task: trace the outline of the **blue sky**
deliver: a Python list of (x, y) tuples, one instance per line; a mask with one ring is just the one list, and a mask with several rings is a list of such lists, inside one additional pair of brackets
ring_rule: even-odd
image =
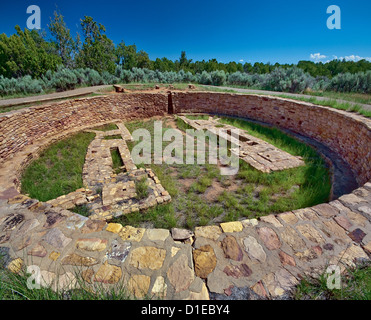
[[(106, 27), (108, 36), (117, 44), (122, 40), (127, 44), (136, 44), (138, 48), (147, 51), (151, 59), (165, 56), (173, 60), (178, 59), (182, 50), (186, 50), (188, 58), (198, 60), (215, 58), (221, 62), (237, 61), (250, 62), (295, 63), (300, 60), (325, 61), (335, 58), (346, 58), (352, 61), (367, 57), (371, 62), (371, 1), (319, 0), (304, 1), (300, 0), (273, 1), (221, 0), (206, 1), (198, 0), (177, 1), (161, 0), (142, 1), (130, 0), (94, 0), (84, 1), (58, 0), (36, 1), (15, 0), (1, 3), (0, 14), (0, 33), (12, 34), (17, 23), (22, 29), (26, 27), (27, 14), (26, 10), (29, 5), (38, 5), (41, 10), (41, 27), (46, 29), (50, 17), (57, 6), (62, 13), (73, 35), (79, 31), (79, 19), (86, 15), (91, 16)], [(329, 5), (338, 5), (341, 10), (341, 30), (329, 30), (325, 24), (329, 15), (325, 11)]]

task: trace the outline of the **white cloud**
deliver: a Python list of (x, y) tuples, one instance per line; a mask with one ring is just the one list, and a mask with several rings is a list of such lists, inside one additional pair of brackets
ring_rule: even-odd
[(241, 62), (241, 63), (245, 61), (242, 59), (240, 59), (239, 62)]
[(310, 57), (312, 60), (319, 61), (319, 60), (327, 58), (327, 56), (326, 55), (322, 55), (319, 53), (313, 53), (315, 54), (310, 54)]
[[(360, 57), (362, 56), (352, 54), (352, 55), (342, 57), (344, 56), (337, 57), (339, 56), (336, 55), (332, 55), (332, 58), (326, 60), (324, 63), (327, 63), (331, 61), (332, 60), (337, 60), (335, 59), (341, 60), (352, 61), (356, 62), (361, 60), (364, 59), (371, 62), (371, 57)], [(318, 61), (322, 60), (329, 57), (328, 56), (320, 54), (321, 53), (317, 53), (313, 54), (310, 54), (310, 59), (315, 61), (316, 62), (320, 62)]]
[(356, 62), (364, 59), (370, 61), (371, 61), (371, 57), (363, 57), (356, 55), (352, 54), (354, 55), (346, 56), (345, 55), (345, 60), (348, 61), (354, 61)]

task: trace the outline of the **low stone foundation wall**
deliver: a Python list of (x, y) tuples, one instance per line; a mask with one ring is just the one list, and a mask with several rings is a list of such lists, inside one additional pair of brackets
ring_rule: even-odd
[(166, 94), (158, 93), (137, 93), (77, 99), (36, 107), (27, 108), (0, 115), (0, 165), (28, 146), (32, 145), (38, 141), (49, 139), (70, 131), (74, 131), (98, 124), (121, 119), (127, 121), (134, 119), (164, 115), (169, 109), (175, 113), (188, 112), (201, 112), (249, 118), (287, 129), (318, 141), (337, 153), (350, 165), (356, 177), (358, 184), (362, 185), (371, 179), (371, 172), (369, 164), (371, 163), (371, 120), (351, 113), (326, 107), (321, 107), (308, 103), (274, 97), (220, 93), (188, 92), (172, 92), (170, 100)]
[[(371, 247), (371, 183), (367, 182), (371, 177), (371, 120), (346, 112), (285, 99), (261, 96), (190, 92), (174, 92), (170, 95), (142, 93), (117, 95), (74, 100), (43, 106), (24, 109), (0, 115), (0, 255), (4, 257), (2, 264), (14, 273), (31, 264), (40, 266), (41, 284), (61, 288), (73, 288), (77, 286), (76, 267), (87, 283), (111, 286), (123, 282), (131, 296), (170, 299), (284, 299), (305, 275), (322, 274), (327, 266), (353, 267), (359, 262), (370, 261)], [(274, 215), (196, 228), (193, 232), (186, 230), (143, 229), (90, 219), (48, 203), (43, 203), (17, 193), (18, 178), (21, 168), (47, 145), (72, 133), (103, 123), (164, 115), (168, 110), (172, 113), (187, 112), (205, 112), (250, 118), (278, 126), (317, 140), (339, 154), (352, 168), (361, 187), (331, 203)]]
[(351, 113), (327, 107), (320, 107), (309, 103), (274, 97), (220, 93), (191, 93), (173, 92), (172, 99), (174, 113), (191, 112), (201, 112), (249, 118), (287, 129), (318, 141), (337, 153), (349, 164), (353, 171), (359, 185), (362, 185), (371, 179), (371, 120)]
[(130, 120), (155, 116), (160, 116), (167, 112), (167, 103), (168, 97), (163, 94), (156, 94), (132, 93), (134, 94), (115, 95), (100, 97), (94, 97), (71, 100), (35, 107), (26, 108), (0, 115), (0, 164), (13, 157), (18, 151), (23, 150), (26, 146), (31, 145), (37, 141), (49, 138), (72, 129), (74, 130), (117, 119)]

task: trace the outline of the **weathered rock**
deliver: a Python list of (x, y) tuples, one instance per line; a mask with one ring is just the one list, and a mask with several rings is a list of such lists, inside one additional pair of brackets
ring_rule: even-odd
[(295, 259), (293, 257), (282, 251), (280, 251), (279, 255), (281, 262), (283, 265), (287, 265), (296, 266)]
[(351, 244), (349, 247), (344, 250), (339, 254), (337, 259), (338, 261), (343, 263), (352, 268), (356, 266), (356, 263), (362, 260), (369, 260), (369, 258), (367, 255), (361, 248), (354, 244)]
[(132, 294), (134, 297), (138, 298), (142, 298), (146, 296), (148, 292), (150, 283), (150, 277), (145, 275), (132, 275), (128, 282), (128, 289)]
[(272, 224), (274, 227), (279, 228), (283, 227), (283, 225), (276, 219), (274, 215), (267, 215), (269, 216), (264, 216), (259, 218), (261, 221)]
[(25, 218), (23, 214), (12, 213), (6, 217), (2, 224), (2, 228), (1, 231), (9, 231), (15, 229), (19, 224), (23, 222)]
[(9, 255), (10, 248), (6, 247), (0, 247), (0, 266), (5, 267), (10, 263), (11, 259), (10, 254)]
[(12, 242), (13, 247), (15, 251), (18, 251), (23, 249), (27, 247), (32, 243), (31, 238), (31, 236), (27, 235), (29, 236), (25, 235), (27, 236), (17, 238), (17, 240)]
[(346, 230), (349, 230), (352, 226), (352, 224), (346, 217), (342, 216), (336, 216), (334, 219), (340, 226)]
[(317, 225), (319, 228), (327, 237), (332, 238), (338, 237), (339, 238), (345, 240), (343, 241), (347, 241), (349, 240), (343, 228), (342, 228), (333, 220), (329, 220), (327, 221), (323, 221), (323, 226), (324, 224), (325, 228), (318, 224)]
[(49, 256), (49, 260), (50, 259), (54, 261), (58, 260), (59, 256), (60, 258), (61, 253), (54, 251), (52, 251)]
[(311, 260), (316, 259), (322, 254), (322, 250), (319, 246), (315, 246), (308, 249), (306, 249), (302, 252), (296, 252), (295, 255), (298, 258), (303, 261), (308, 262), (313, 261)]
[(148, 236), (149, 240), (156, 241), (164, 241), (167, 239), (170, 234), (168, 230), (164, 229), (147, 229), (147, 238)]
[(57, 212), (50, 211), (45, 213), (46, 217), (46, 221), (43, 227), (48, 229), (52, 228), (56, 226), (61, 222), (67, 218), (61, 214)]
[(226, 275), (237, 279), (241, 277), (247, 277), (251, 275), (252, 274), (252, 270), (245, 264), (242, 264), (238, 266), (232, 265), (227, 265), (223, 270)]
[(298, 284), (298, 282), (296, 278), (285, 269), (284, 268), (280, 268), (277, 272), (268, 274), (264, 277), (263, 278), (263, 282), (265, 286), (273, 297), (278, 297), (282, 296), (289, 290), (291, 290), (294, 286)]
[(324, 203), (325, 204), (320, 204), (313, 207), (312, 208), (313, 210), (321, 216), (327, 218), (331, 218), (337, 215), (339, 212), (337, 209), (332, 206), (328, 204)]
[(20, 258), (16, 258), (9, 263), (7, 267), (9, 271), (11, 271), (13, 273), (19, 274), (23, 267), (24, 263), (22, 259)]
[(293, 250), (298, 251), (304, 250), (306, 247), (305, 243), (300, 237), (296, 231), (291, 227), (287, 227), (280, 235), (283, 241), (284, 242), (288, 244)]
[(171, 247), (171, 257), (174, 257), (180, 249), (181, 248), (175, 247)]
[(313, 242), (318, 243), (320, 244), (325, 242), (324, 238), (321, 235), (314, 227), (308, 224), (300, 224), (302, 225), (297, 225), (296, 227), (303, 236), (309, 240)]
[(319, 219), (316, 213), (316, 212), (309, 208), (304, 208), (302, 209), (294, 210), (293, 213), (301, 220), (306, 220), (308, 221), (313, 220), (311, 221)]
[(66, 219), (66, 227), (69, 229), (73, 230), (77, 230), (81, 229), (87, 220), (90, 218), (75, 214)]
[(130, 251), (131, 245), (129, 242), (120, 243), (116, 240), (113, 240), (111, 246), (111, 250), (105, 254), (108, 259), (113, 259), (118, 260), (123, 263), (126, 259)]
[(369, 254), (371, 254), (371, 241), (369, 241), (364, 247), (363, 245), (363, 249)]
[(191, 231), (186, 229), (172, 228), (171, 231), (172, 238), (175, 240), (177, 240), (181, 241), (186, 240), (192, 237), (195, 234)]
[(154, 284), (151, 290), (151, 295), (162, 299), (166, 297), (167, 291), (167, 286), (165, 282), (165, 280), (162, 276), (158, 276), (156, 279)]
[(200, 292), (195, 292), (191, 291), (189, 296), (186, 300), (210, 300), (209, 293), (205, 284), (204, 282), (202, 285), (202, 288)]
[(212, 240), (216, 241), (222, 233), (222, 232), (219, 226), (205, 226), (201, 227), (196, 227), (195, 230), (195, 234), (196, 238), (201, 237), (207, 238)]
[(348, 234), (349, 237), (354, 241), (358, 243), (361, 243), (363, 239), (366, 235), (361, 229), (357, 228)]
[(235, 237), (228, 235), (230, 236), (226, 236), (221, 242), (221, 245), (224, 252), (226, 258), (233, 259), (231, 260), (241, 261), (243, 257), (243, 253), (235, 238)]
[(14, 237), (22, 237), (40, 224), (38, 220), (36, 219), (32, 219), (24, 222), (20, 227), (14, 234)]
[(243, 228), (254, 227), (257, 225), (258, 225), (259, 221), (257, 219), (253, 218), (254, 219), (246, 219), (239, 221), (242, 223), (243, 227)]
[(23, 203), (25, 201), (30, 200), (30, 198), (24, 195), (20, 194), (19, 194), (15, 196), (14, 197), (9, 199), (8, 202), (8, 204), (14, 204)]
[(124, 226), (120, 232), (119, 235), (123, 241), (137, 241), (139, 242), (142, 238), (144, 234), (145, 230), (144, 228), (135, 228), (131, 226)]
[(120, 233), (121, 229), (122, 231), (123, 226), (121, 224), (117, 223), (109, 223), (106, 228), (105, 230), (109, 232), (116, 233), (116, 234)]
[(92, 233), (94, 232), (98, 232), (102, 230), (106, 224), (106, 222), (102, 220), (94, 220), (88, 219), (90, 220), (87, 220), (83, 227), (81, 229), (81, 233), (84, 234)]
[(277, 235), (271, 228), (266, 227), (262, 227), (257, 229), (258, 234), (260, 238), (263, 242), (266, 247), (270, 250), (274, 250), (280, 248), (281, 244), (281, 243)]
[(82, 279), (88, 283), (91, 284), (92, 282), (92, 278), (94, 274), (94, 271), (93, 270), (89, 268), (90, 269), (83, 270), (81, 273)]
[(329, 250), (334, 250), (334, 248), (333, 244), (327, 243), (324, 245), (323, 244), (323, 248), (326, 250), (331, 251)]
[(255, 293), (261, 297), (267, 298), (268, 296), (268, 295), (261, 281), (258, 281), (256, 284), (251, 287), (251, 288)]
[(52, 246), (58, 248), (58, 249), (62, 249), (66, 247), (72, 240), (72, 239), (65, 236), (62, 231), (57, 228), (54, 228), (47, 232), (47, 233), (43, 238), (44, 242), (45, 241)]
[(263, 248), (257, 241), (254, 237), (250, 236), (247, 237), (243, 239), (243, 243), (245, 247), (245, 250), (250, 258), (253, 259), (257, 260), (260, 262), (265, 262), (266, 260), (266, 254)]
[(147, 269), (156, 270), (161, 268), (165, 259), (166, 255), (166, 250), (148, 246), (139, 247), (131, 251), (130, 259), (129, 264), (139, 269)]
[(9, 241), (11, 233), (10, 235), (10, 233), (6, 233), (0, 236), (0, 244), (1, 244), (5, 243)]
[(289, 224), (294, 224), (298, 222), (298, 219), (294, 213), (290, 212), (286, 212), (278, 215), (278, 217), (286, 223)]
[(53, 284), (57, 277), (55, 273), (44, 270), (41, 270), (40, 275), (40, 285), (43, 287), (48, 287), (53, 288)]
[(215, 253), (213, 249), (210, 245), (205, 245), (193, 251), (193, 257), (194, 261), (195, 273), (198, 277), (205, 279), (206, 279), (209, 274), (214, 270), (217, 262)]
[(189, 267), (188, 262), (188, 258), (185, 254), (181, 254), (177, 260), (171, 265), (167, 272), (167, 276), (170, 282), (174, 287), (176, 293), (186, 290), (190, 285), (194, 279), (194, 275), (193, 270)]
[(61, 263), (64, 265), (83, 266), (91, 266), (96, 264), (99, 262), (94, 258), (81, 256), (74, 253), (71, 254), (62, 259)]
[(95, 275), (94, 280), (96, 282), (100, 282), (108, 284), (112, 284), (116, 283), (121, 279), (122, 273), (121, 268), (113, 265), (111, 265), (106, 262), (100, 267)]
[(107, 244), (108, 241), (106, 239), (94, 238), (86, 238), (82, 239), (78, 239), (76, 242), (76, 248), (79, 249), (89, 251), (102, 251), (106, 248)]
[(241, 222), (237, 221), (233, 221), (235, 222), (231, 222), (221, 223), (220, 226), (222, 228), (223, 232), (228, 233), (239, 232), (243, 230), (243, 226)]

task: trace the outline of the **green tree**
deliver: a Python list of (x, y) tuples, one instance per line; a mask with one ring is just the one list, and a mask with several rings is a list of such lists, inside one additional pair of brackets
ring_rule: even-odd
[(20, 27), (16, 26), (15, 28), (17, 33), (8, 37), (4, 34), (0, 34), (0, 74), (6, 77), (19, 77), (29, 75), (35, 78), (38, 78), (48, 70), (56, 70), (57, 65), (61, 63), (61, 59), (55, 54), (52, 45), (44, 39), (42, 34), (35, 30), (31, 30), (25, 29), (23, 32)]
[(140, 50), (137, 54), (137, 67), (140, 68), (144, 68), (151, 69), (152, 65), (152, 63), (150, 59), (149, 58), (148, 53), (142, 50)]
[(103, 25), (94, 21), (92, 17), (86, 16), (81, 21), (81, 25), (84, 37), (84, 41), (77, 57), (77, 63), (79, 67), (87, 67), (95, 70), (99, 72), (107, 71), (111, 73), (115, 72), (116, 51), (113, 42), (105, 34), (106, 30)]
[(75, 53), (76, 55), (77, 46), (75, 42), (70, 33), (70, 31), (67, 27), (63, 16), (60, 12), (54, 11), (54, 18), (50, 20), (50, 25), (48, 25), (51, 34), (53, 38), (52, 41), (55, 46), (59, 56), (61, 59), (64, 66), (71, 68), (75, 65), (73, 60)]

